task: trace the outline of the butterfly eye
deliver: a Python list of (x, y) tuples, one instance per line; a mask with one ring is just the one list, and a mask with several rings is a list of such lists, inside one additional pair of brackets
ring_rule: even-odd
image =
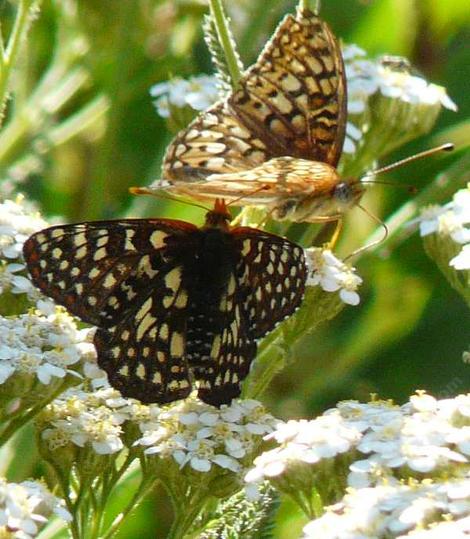
[(349, 203), (354, 197), (354, 191), (350, 183), (346, 182), (340, 182), (335, 186), (333, 193), (334, 198), (339, 202), (344, 203)]

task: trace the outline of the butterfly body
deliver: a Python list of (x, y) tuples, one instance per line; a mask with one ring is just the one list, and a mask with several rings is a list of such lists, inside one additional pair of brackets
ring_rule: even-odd
[(135, 219), (93, 222), (51, 227), (32, 235), (24, 244), (24, 256), (34, 283), (43, 292), (86, 322), (98, 326), (94, 338), (99, 365), (107, 372), (110, 383), (125, 396), (136, 398), (146, 403), (153, 402), (163, 403), (186, 397), (191, 391), (193, 382), (197, 381), (199, 398), (218, 407), (239, 395), (241, 382), (246, 376), (256, 353), (256, 341), (274, 328), (277, 323), (294, 312), (302, 300), (307, 272), (302, 249), (288, 240), (254, 229), (245, 227), (231, 228), (224, 202), (217, 201), (213, 211), (207, 212), (205, 225), (200, 228), (188, 222), (165, 219)]
[(176, 194), (202, 199), (222, 197), (239, 204), (265, 207), (274, 218), (312, 222), (336, 220), (361, 197), (363, 189), (358, 180), (341, 179), (336, 168), (342, 151), (346, 122), (346, 83), (340, 47), (327, 24), (309, 10), (300, 8), (295, 16), (288, 15), (281, 23), (253, 66), (245, 72), (234, 91), (224, 99), (199, 115), (187, 128), (179, 133), (167, 149), (163, 165), (163, 179), (171, 185), (165, 189)]
[[(249, 170), (234, 173), (214, 174), (207, 177), (205, 181), (196, 183), (182, 182), (178, 186), (178, 193), (203, 200), (210, 199), (220, 196), (231, 202), (239, 200), (241, 196), (244, 205), (262, 206), (268, 209), (272, 217), (278, 220), (288, 220), (296, 222), (324, 222), (338, 219), (361, 198), (364, 190), (360, 182), (354, 179), (343, 180), (335, 168), (326, 163), (291, 157), (277, 157)], [(251, 187), (251, 193), (245, 198), (240, 194), (248, 191)]]

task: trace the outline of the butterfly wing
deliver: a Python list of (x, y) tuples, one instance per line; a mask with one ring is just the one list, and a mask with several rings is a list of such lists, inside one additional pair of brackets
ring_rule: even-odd
[(344, 140), (346, 112), (346, 86), (341, 52), (337, 41), (326, 23), (309, 11), (299, 9), (295, 17), (288, 15), (281, 23), (256, 62), (247, 72), (238, 90), (227, 100), (235, 114), (248, 129), (272, 149), (271, 157), (288, 156), (320, 161), (336, 166), (340, 156)]
[(240, 227), (232, 230), (243, 255), (244, 264), (242, 280), (249, 291), (246, 298), (245, 309), (254, 338), (259, 339), (275, 328), (277, 324), (294, 313), (301, 303), (304, 295), (307, 276), (307, 266), (302, 248), (291, 241), (263, 231), (246, 227)]
[(184, 358), (186, 323), (185, 310), (181, 307), (184, 303), (190, 283), (185, 282), (179, 260), (169, 252), (167, 241), (177, 238), (181, 250), (190, 255), (193, 249), (192, 234), (199, 229), (189, 223), (167, 220), (125, 220), (88, 223), (52, 227), (36, 233), (25, 242), (24, 254), (33, 282), (40, 290), (86, 322), (98, 326), (95, 339), (99, 365), (107, 372), (111, 384), (127, 396), (138, 398), (143, 402), (168, 402), (186, 396), (191, 390), (187, 365)]
[(240, 227), (232, 230), (236, 250), (241, 254), (235, 271), (230, 277), (226, 291), (220, 302), (220, 327), (211, 344), (206, 363), (206, 368), (200, 371), (198, 395), (205, 402), (218, 406), (229, 402), (241, 393), (241, 383), (247, 375), (257, 350), (256, 341), (273, 329), (277, 324), (296, 310), (302, 301), (307, 273), (303, 252), (301, 248), (288, 240), (252, 228)]
[(296, 17), (289, 15), (283, 20), (256, 62), (240, 80), (238, 89), (226, 100), (217, 104), (197, 117), (188, 128), (179, 133), (168, 149), (163, 164), (163, 177), (173, 182), (201, 180), (212, 174), (232, 173), (253, 168), (274, 157), (289, 156), (320, 161), (336, 166), (340, 156), (344, 139), (346, 112), (346, 93), (344, 71), (339, 45), (327, 25), (311, 12), (299, 10)]
[(163, 163), (163, 178), (167, 180), (191, 182), (201, 180), (213, 173), (228, 173), (255, 167), (270, 158), (270, 152), (264, 142), (250, 132), (238, 119), (231, 110), (227, 102), (223, 101), (218, 103), (200, 115), (184, 130), (180, 132), (167, 148)]

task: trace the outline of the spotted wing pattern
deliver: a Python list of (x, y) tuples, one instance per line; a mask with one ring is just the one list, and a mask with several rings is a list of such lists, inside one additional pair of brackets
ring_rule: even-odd
[(107, 372), (110, 383), (124, 395), (148, 402), (163, 403), (186, 397), (190, 392), (193, 377), (198, 382), (200, 398), (206, 402), (219, 406), (240, 394), (240, 386), (256, 353), (256, 341), (299, 306), (303, 295), (306, 270), (302, 250), (287, 240), (250, 228), (223, 229), (207, 227), (200, 229), (190, 223), (161, 219), (110, 221), (50, 227), (31, 236), (24, 245), (24, 255), (34, 284), (50, 297), (86, 322), (98, 326), (94, 339), (100, 366)]
[(299, 9), (295, 18), (289, 14), (282, 22), (254, 65), (246, 72), (239, 84), (239, 88), (225, 100), (198, 116), (188, 128), (181, 132), (169, 146), (163, 165), (163, 177), (173, 183), (201, 180), (213, 174), (233, 173), (253, 168), (274, 157), (287, 156), (325, 162), (335, 167), (342, 151), (346, 119), (346, 93), (344, 71), (339, 45), (327, 25), (311, 12)]
[(259, 230), (246, 227), (240, 227), (231, 230), (235, 251), (240, 254), (234, 272), (230, 274), (226, 288), (220, 299), (218, 310), (219, 322), (215, 321), (216, 333), (207, 356), (203, 375), (200, 379), (199, 396), (206, 402), (217, 405), (227, 402), (240, 394), (240, 383), (247, 375), (257, 350), (256, 341), (275, 328), (277, 324), (294, 313), (300, 305), (304, 294), (307, 269), (302, 248), (288, 240)]
[(166, 402), (186, 396), (190, 391), (188, 368), (183, 358), (184, 349), (186, 284), (177, 278), (181, 271), (177, 257), (168, 256), (167, 238), (177, 238), (182, 249), (195, 255), (195, 247), (192, 237), (199, 230), (193, 225), (179, 221), (161, 220), (108, 221), (52, 227), (32, 235), (24, 245), (24, 253), (33, 282), (42, 291), (84, 321), (99, 326), (94, 338), (99, 365), (107, 372), (112, 385), (121, 390), (124, 395), (138, 398), (144, 402)]

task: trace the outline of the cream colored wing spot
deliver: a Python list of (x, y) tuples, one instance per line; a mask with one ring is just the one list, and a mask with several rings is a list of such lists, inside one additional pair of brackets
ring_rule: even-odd
[(99, 261), (106, 257), (107, 255), (107, 250), (105, 247), (101, 247), (96, 250), (93, 256), (93, 260), (95, 261)]
[(175, 331), (171, 336), (170, 347), (170, 354), (174, 357), (182, 357), (184, 354), (184, 339), (182, 334)]
[(87, 238), (85, 233), (83, 232), (76, 234), (73, 238), (73, 244), (77, 247), (79, 247), (87, 243)]
[[(55, 239), (59, 238), (64, 235), (64, 231), (65, 232), (63, 228), (57, 228), (51, 231), (51, 238)], [(42, 242), (47, 238), (43, 235), (39, 236), (37, 236), (37, 239), (41, 242)]]
[(54, 248), (51, 253), (52, 257), (56, 259), (60, 259), (62, 257), (63, 253), (63, 251), (59, 248)]
[(166, 246), (166, 241), (165, 241), (168, 236), (168, 234), (162, 231), (157, 230), (157, 231), (152, 232), (150, 236), (150, 242), (155, 249), (160, 249)]

